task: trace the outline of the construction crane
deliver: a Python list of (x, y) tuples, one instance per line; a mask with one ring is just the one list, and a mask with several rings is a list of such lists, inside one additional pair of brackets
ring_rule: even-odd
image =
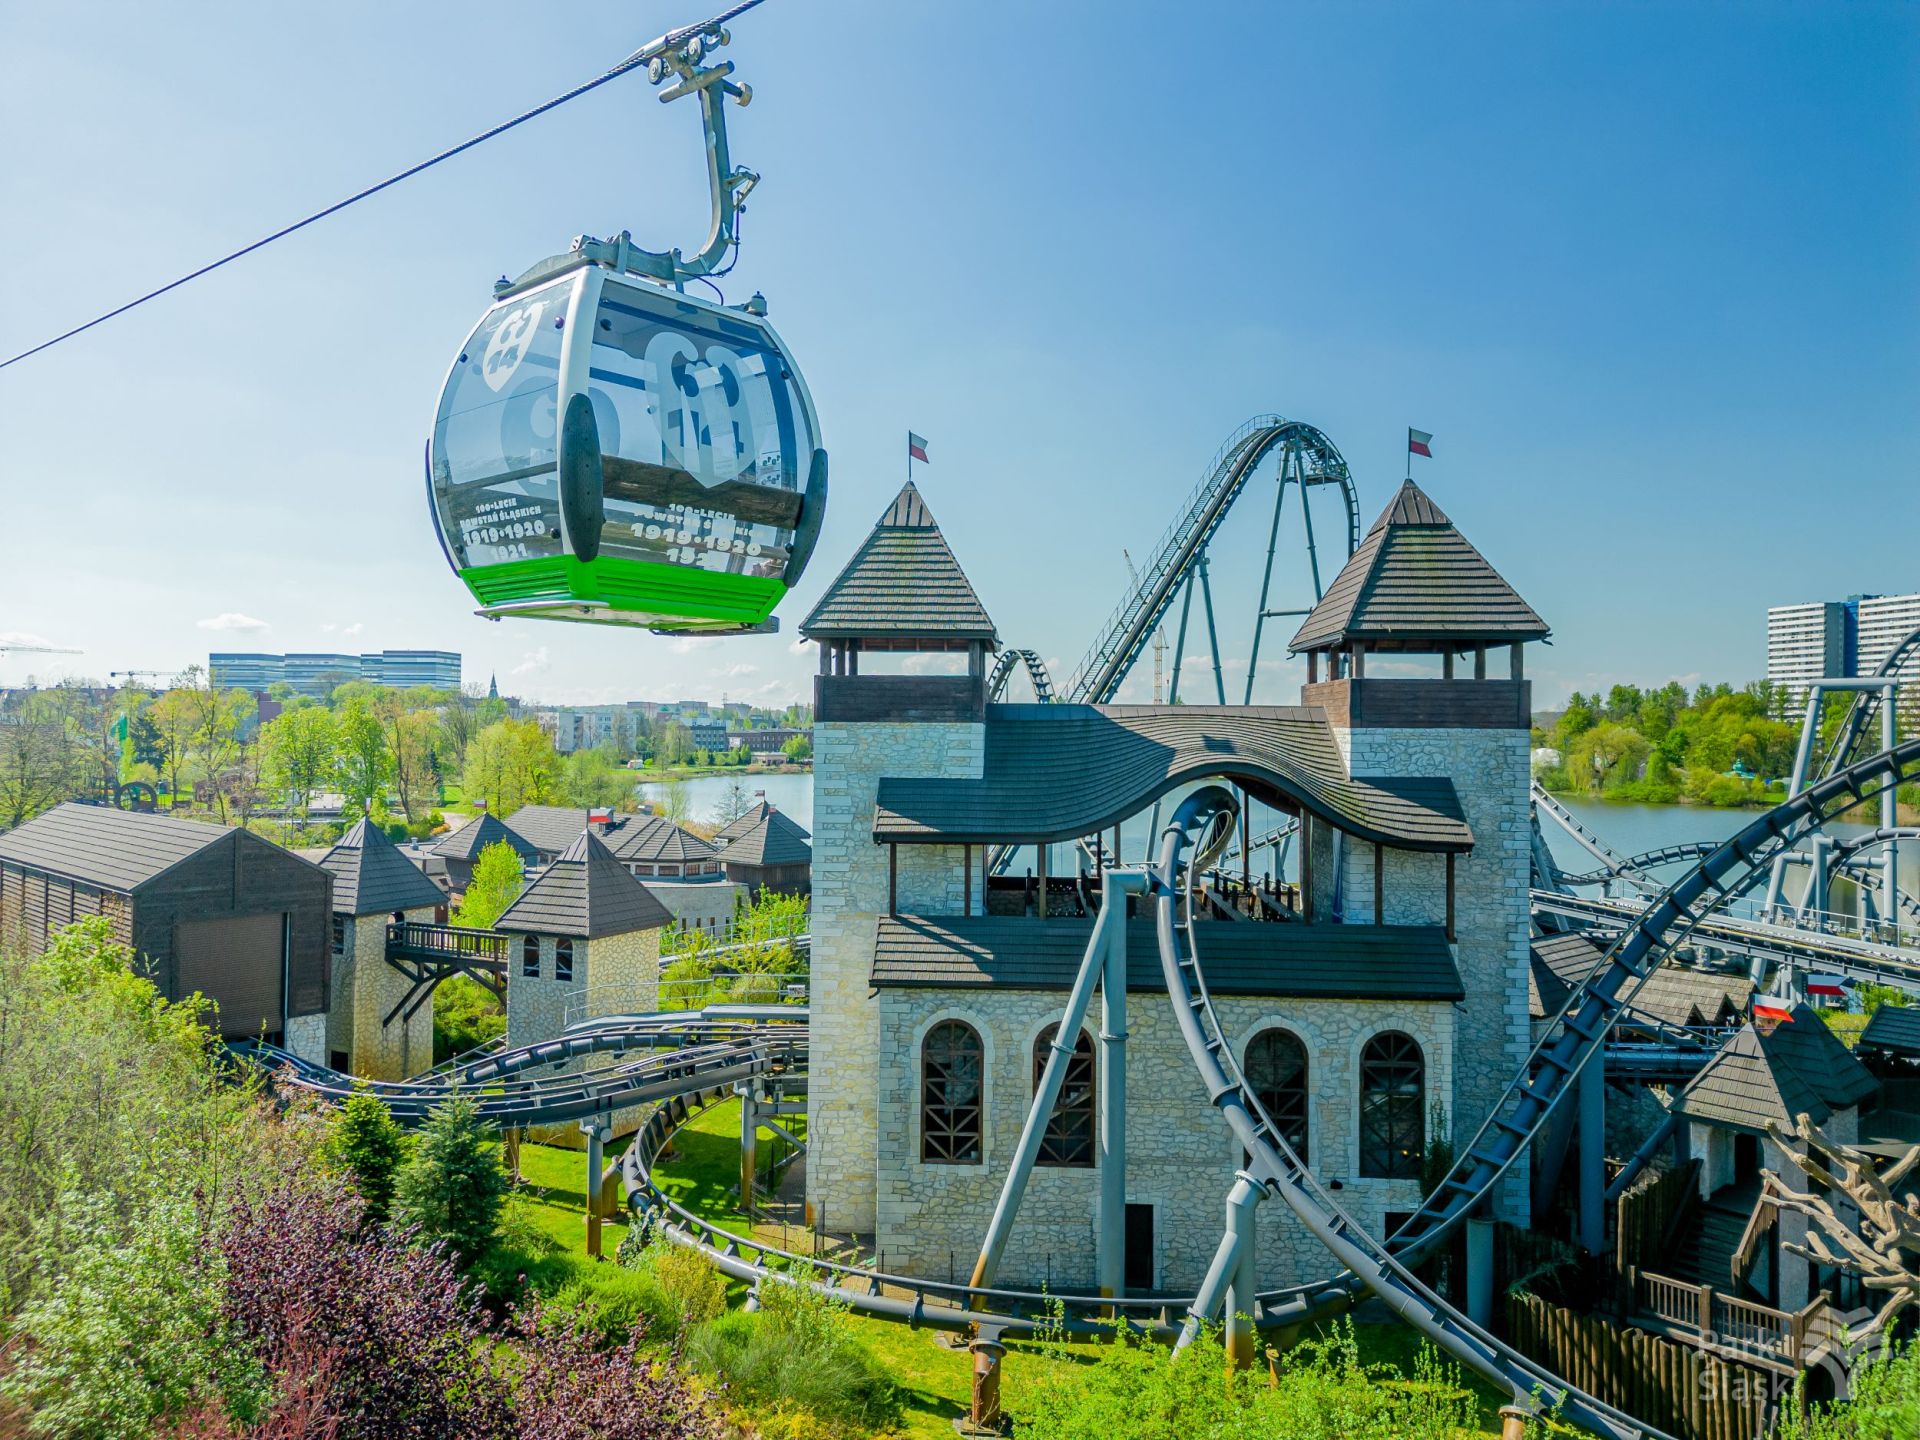
[[(1152, 639), (1154, 664), (1153, 675), (1153, 704), (1158, 705), (1163, 702), (1163, 670), (1166, 639), (1163, 626), (1157, 626)], [(1131, 582), (1137, 591), (1139, 584), (1139, 576), (1129, 551), (1122, 547)]]
[(0, 641), (0, 655), (18, 653), (79, 654), (80, 650), (67, 647), (59, 647), (35, 644), (17, 643)]
[(125, 679), (135, 686), (140, 686), (143, 677), (150, 677), (158, 683), (171, 677), (172, 672), (164, 671), (157, 669), (137, 668), (133, 669), (109, 671), (109, 679)]

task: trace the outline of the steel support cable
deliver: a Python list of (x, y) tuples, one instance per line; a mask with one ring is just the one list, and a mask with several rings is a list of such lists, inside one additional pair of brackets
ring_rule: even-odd
[(725, 23), (764, 1), (742, 0), (719, 15), (698, 24), (671, 31), (638, 50), (602, 74), (451, 147), (156, 288), (0, 362), (1, 370), (75, 337), (333, 215), (547, 113), (641, 67), (669, 45)]

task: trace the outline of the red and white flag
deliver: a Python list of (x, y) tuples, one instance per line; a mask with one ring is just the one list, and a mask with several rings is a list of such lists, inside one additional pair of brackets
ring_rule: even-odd
[(1428, 458), (1432, 458), (1431, 444), (1432, 434), (1408, 427), (1408, 449), (1410, 454)]
[(927, 452), (928, 443), (926, 439), (910, 431), (908, 435), (908, 448), (910, 460), (917, 460), (923, 463), (930, 463)]
[(1834, 997), (1844, 997), (1846, 990), (1846, 982), (1843, 976), (1824, 974), (1810, 974), (1806, 980), (1806, 991), (1811, 996)]
[(1763, 1021), (1792, 1023), (1791, 1011), (1783, 1005), (1770, 1003), (1756, 999), (1752, 1005), (1754, 1021)]

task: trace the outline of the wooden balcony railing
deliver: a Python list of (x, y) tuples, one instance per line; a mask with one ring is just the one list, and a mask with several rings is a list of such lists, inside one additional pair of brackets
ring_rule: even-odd
[(390, 955), (403, 955), (412, 958), (504, 966), (508, 957), (509, 935), (495, 931), (417, 922), (406, 922), (387, 925), (387, 950)]
[(1733, 1358), (1792, 1374), (1803, 1368), (1810, 1321), (1831, 1299), (1824, 1291), (1798, 1312), (1789, 1312), (1717, 1291), (1714, 1287), (1675, 1279), (1629, 1266), (1627, 1270), (1629, 1319), (1644, 1328), (1686, 1339)]

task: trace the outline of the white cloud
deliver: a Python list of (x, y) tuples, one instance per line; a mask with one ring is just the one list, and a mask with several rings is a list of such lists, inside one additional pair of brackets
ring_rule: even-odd
[(797, 636), (787, 647), (789, 653), (797, 655), (807, 654), (811, 649), (814, 642)]
[(197, 621), (198, 627), (206, 630), (226, 632), (264, 632), (271, 628), (269, 623), (238, 612), (224, 612), (219, 615)]
[(330, 622), (320, 624), (320, 630), (324, 633), (338, 633), (346, 637), (356, 636), (363, 632), (365, 624), (358, 622), (344, 626)]
[(704, 636), (683, 636), (674, 641), (671, 648), (674, 654), (690, 654), (720, 643), (718, 637)]
[(720, 678), (741, 678), (759, 673), (760, 667), (754, 664), (741, 662), (736, 662), (719, 672)]
[(509, 674), (516, 676), (533, 675), (543, 673), (552, 667), (548, 646), (542, 646), (535, 650), (524, 653), (521, 662), (510, 669)]
[(55, 641), (36, 633), (10, 630), (0, 632), (0, 647), (13, 646), (36, 646), (60, 648)]

